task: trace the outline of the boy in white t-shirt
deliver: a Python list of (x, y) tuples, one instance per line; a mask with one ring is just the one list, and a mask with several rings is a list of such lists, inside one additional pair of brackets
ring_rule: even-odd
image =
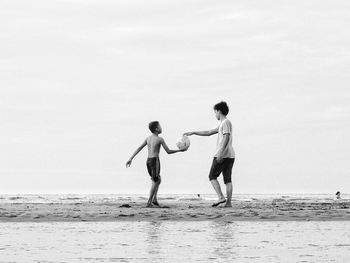
[[(216, 128), (211, 130), (205, 131), (186, 132), (184, 135), (190, 136), (190, 135), (207, 136), (218, 134), (216, 151), (214, 157), (209, 175), (209, 179), (212, 185), (218, 196), (218, 201), (211, 206), (217, 206), (225, 202), (225, 207), (232, 207), (231, 201), (232, 195), (232, 182), (231, 178), (233, 165), (235, 160), (235, 153), (232, 144), (232, 125), (229, 119), (226, 117), (229, 111), (228, 105), (223, 101), (214, 105), (215, 117), (220, 121), (220, 125)], [(226, 200), (223, 194), (220, 185), (217, 179), (222, 172), (226, 189), (227, 198)]]

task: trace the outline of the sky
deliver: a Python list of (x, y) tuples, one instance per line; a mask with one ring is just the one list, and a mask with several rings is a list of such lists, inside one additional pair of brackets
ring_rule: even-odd
[[(162, 136), (170, 148), (175, 149), (176, 140), (186, 131), (214, 129), (220, 123), (214, 118), (213, 105), (224, 99), (230, 106), (228, 117), (233, 122), (233, 145), (237, 155), (233, 175), (234, 193), (334, 193), (338, 191), (350, 193), (350, 63), (350, 3), (344, 0), (320, 1), (284, 0), (280, 1), (260, 0), (245, 1), (169, 0), (124, 0), (80, 0), (40, 1), (2, 0), (0, 13), (0, 193), (99, 193), (132, 194), (149, 193), (150, 181), (146, 168), (147, 149), (136, 156), (131, 167), (126, 170), (125, 162), (149, 134), (148, 123), (153, 120), (159, 120), (163, 128)], [(217, 136), (205, 137), (192, 136), (190, 149), (186, 152), (168, 155), (162, 150), (160, 159), (162, 182), (159, 193), (214, 193), (208, 178)]]

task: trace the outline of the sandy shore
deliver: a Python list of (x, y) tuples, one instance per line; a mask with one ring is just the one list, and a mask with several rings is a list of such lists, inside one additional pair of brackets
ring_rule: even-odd
[(350, 220), (350, 200), (331, 201), (299, 200), (287, 200), (281, 199), (267, 200), (233, 201), (233, 208), (211, 207), (212, 201), (204, 200), (164, 200), (160, 199), (160, 203), (166, 207), (160, 208), (145, 208), (145, 201), (135, 201), (91, 202), (49, 203), (38, 203), (4, 202), (0, 203), (0, 222), (31, 222), (36, 221), (40, 222), (47, 221), (117, 221), (127, 220), (142, 221), (167, 220), (174, 220), (178, 221), (185, 220), (211, 220), (234, 221), (284, 221), (288, 220), (299, 221), (314, 221)]

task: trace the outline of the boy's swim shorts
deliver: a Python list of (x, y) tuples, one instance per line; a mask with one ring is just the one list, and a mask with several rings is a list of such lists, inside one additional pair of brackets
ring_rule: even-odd
[(233, 158), (224, 158), (222, 162), (217, 162), (217, 158), (215, 157), (214, 157), (211, 168), (209, 176), (209, 180), (213, 180), (218, 178), (222, 171), (223, 175), (225, 185), (226, 184), (231, 182), (232, 181), (231, 179), (232, 169), (235, 159)]
[(160, 161), (158, 157), (151, 157), (153, 158), (148, 158), (146, 163), (148, 172), (151, 177), (151, 178), (154, 182), (158, 182), (160, 179)]

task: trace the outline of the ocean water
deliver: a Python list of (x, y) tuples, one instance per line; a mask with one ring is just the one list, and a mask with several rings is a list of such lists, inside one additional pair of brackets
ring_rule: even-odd
[[(103, 262), (269, 262), (350, 262), (350, 221), (320, 221), (234, 221), (230, 222), (210, 220), (199, 221), (183, 220), (143, 220), (104, 222), (37, 222), (33, 221), (19, 222), (0, 222), (0, 263), (8, 262), (38, 263)], [(46, 203), (66, 203), (70, 204), (95, 202), (100, 203), (117, 203), (134, 201), (144, 203), (147, 199), (147, 195), (70, 195), (0, 195), (0, 212), (4, 213), (9, 204), (16, 207), (21, 203), (35, 204)], [(310, 194), (298, 195), (274, 194), (276, 195), (234, 195), (233, 199), (237, 201), (248, 202), (256, 200), (290, 200), (294, 202), (303, 202), (307, 201), (320, 203), (334, 200), (334, 196), (327, 194), (314, 195)], [(161, 195), (159, 199), (165, 202), (183, 202), (194, 203), (199, 200), (211, 201), (216, 199), (215, 195)], [(349, 200), (350, 195), (342, 195), (342, 200)], [(203, 210), (207, 203), (203, 202)]]
[(230, 223), (210, 221), (192, 222), (169, 221), (147, 222), (55, 222), (33, 223), (29, 222), (15, 223), (0, 223), (0, 262), (21, 262), (25, 263), (34, 262), (141, 262), (294, 262), (350, 262), (350, 222), (295, 222), (291, 221), (283, 222), (236, 222)]
[[(0, 203), (54, 203), (65, 203), (88, 202), (102, 202), (106, 203), (110, 202), (127, 201), (144, 201), (148, 199), (148, 195), (146, 194), (102, 194), (23, 194), (19, 195), (9, 194), (0, 195)], [(331, 201), (335, 199), (335, 194), (327, 194), (322, 194), (234, 194), (232, 198), (235, 201), (273, 200), (298, 201), (306, 201), (311, 200), (319, 202), (327, 201)], [(213, 201), (217, 199), (216, 194), (200, 194), (200, 197), (196, 194), (160, 194), (159, 197), (160, 200), (184, 201), (188, 200), (189, 201)], [(346, 193), (347, 194), (342, 193), (342, 200), (350, 201), (350, 194)]]

